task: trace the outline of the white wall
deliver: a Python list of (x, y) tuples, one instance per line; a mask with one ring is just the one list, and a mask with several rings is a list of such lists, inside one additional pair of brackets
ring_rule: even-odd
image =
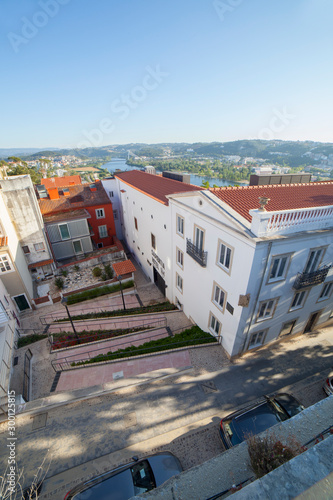
[(15, 311), (15, 307), (5, 287), (0, 278), (0, 400), (5, 396), (8, 391), (13, 348), (15, 331), (15, 320), (12, 311)]
[[(172, 252), (173, 278), (173, 301), (176, 302), (176, 297), (183, 305), (183, 309), (186, 315), (191, 317), (204, 331), (209, 331), (209, 324), (210, 314), (211, 312), (222, 325), (220, 333), (222, 346), (231, 354), (234, 348), (235, 338), (244, 308), (238, 305), (240, 295), (246, 294), (255, 246), (251, 240), (240, 234), (230, 220), (229, 220), (201, 194), (192, 194), (188, 196), (173, 196), (170, 202), (172, 213), (172, 234), (173, 248)], [(202, 267), (191, 256), (186, 253), (186, 237), (193, 241), (194, 225), (198, 225), (205, 231), (204, 242), (204, 250), (208, 252), (207, 259), (207, 267)], [(219, 240), (224, 241), (228, 247), (234, 248), (231, 267), (229, 274), (217, 265), (217, 257)], [(226, 292), (225, 306), (222, 312), (212, 300), (215, 283)], [(185, 233), (183, 238), (176, 233), (176, 222), (177, 214), (185, 218)], [(178, 247), (184, 254), (184, 266), (183, 270), (176, 264), (176, 251)], [(183, 277), (183, 294), (176, 288), (176, 273)], [(233, 315), (226, 309), (226, 303), (233, 307)]]
[[(166, 297), (172, 301), (171, 244), (171, 212), (169, 207), (159, 202), (117, 179), (118, 187), (118, 195), (121, 201), (123, 223), (124, 225), (124, 237), (130, 251), (134, 254), (142, 269), (149, 278), (154, 281), (153, 267), (155, 266), (165, 280), (167, 286), (166, 291)], [(153, 259), (151, 240), (151, 233), (155, 234), (156, 242), (156, 250), (154, 250), (161, 262), (159, 264), (155, 257), (155, 265)], [(138, 225), (138, 230), (135, 229), (134, 217), (136, 217)]]
[(123, 240), (123, 226), (122, 213), (120, 199), (120, 194), (117, 185), (117, 180), (114, 178), (107, 178), (101, 180), (103, 186), (106, 193), (111, 201), (114, 214), (114, 219), (116, 231), (116, 235), (119, 240)]

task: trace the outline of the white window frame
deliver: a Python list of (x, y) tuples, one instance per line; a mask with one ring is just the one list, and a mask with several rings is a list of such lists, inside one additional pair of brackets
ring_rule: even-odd
[[(40, 252), (45, 250), (45, 246), (43, 242), (38, 242), (40, 243), (34, 243), (34, 248), (36, 252)], [(42, 246), (43, 247), (38, 248), (41, 244)]]
[[(308, 290), (301, 290), (297, 292), (296, 291), (292, 299), (290, 306), (289, 311), (292, 311), (297, 310), (303, 308), (305, 302), (308, 294)], [(295, 301), (295, 305), (294, 303)]]
[(183, 279), (177, 272), (176, 274), (176, 287), (182, 294), (183, 292)]
[[(19, 308), (17, 303), (15, 299), (15, 298), (19, 297), (24, 296), (26, 300), (30, 310), (32, 308), (28, 299), (25, 293), (22, 293), (17, 295), (11, 297), (11, 298), (13, 301), (17, 310), (17, 311), (22, 312)], [(24, 309), (23, 311), (27, 310), (29, 309)], [(16, 316), (15, 317), (17, 320)]]
[(222, 324), (211, 311), (209, 317), (209, 322), (208, 327), (210, 331), (213, 335), (217, 337), (219, 336), (221, 332)]
[[(284, 254), (282, 255), (272, 256), (271, 264), (268, 277), (268, 283), (270, 283), (285, 280), (289, 265), (290, 259), (290, 254)], [(273, 271), (274, 271), (274, 275), (272, 276)]]
[(114, 192), (113, 191), (109, 191), (109, 196), (110, 198), (114, 197)]
[[(30, 250), (29, 246), (27, 245), (23, 245), (22, 248), (24, 254), (27, 255), (31, 253)], [(27, 251), (24, 250), (26, 247)]]
[(113, 214), (114, 220), (118, 220), (118, 211), (116, 208), (114, 211), (113, 209)]
[[(81, 239), (76, 239), (72, 241), (74, 254), (76, 255), (80, 255), (84, 253)], [(81, 247), (81, 252), (76, 252), (75, 247), (74, 243), (75, 244), (76, 243), (79, 242)]]
[(177, 214), (176, 217), (176, 231), (178, 235), (184, 238), (185, 221), (184, 217), (181, 216)]
[[(8, 254), (2, 254), (4, 255), (0, 255), (0, 276), (4, 274), (12, 272), (15, 270), (13, 266), (12, 262)], [(7, 266), (9, 266), (9, 269), (7, 269)]]
[[(62, 241), (66, 241), (70, 239), (71, 239), (71, 235), (68, 224), (66, 223), (60, 223), (62, 224), (58, 224), (59, 231), (60, 235)], [(61, 229), (59, 229), (63, 226), (66, 226), (67, 227), (67, 231), (69, 235), (68, 237), (64, 238), (61, 232)]]
[(275, 311), (278, 299), (279, 298), (276, 298), (272, 299), (268, 299), (260, 302), (259, 305), (257, 315), (256, 322), (259, 322), (267, 320), (273, 318)]
[(97, 208), (99, 209), (95, 209), (96, 214), (96, 218), (99, 219), (105, 218), (105, 212), (104, 208)]
[(247, 349), (249, 350), (260, 347), (260, 346), (264, 345), (265, 337), (266, 339), (267, 330), (260, 330), (260, 331), (252, 333), (250, 338), (249, 341)]
[(184, 269), (184, 252), (177, 247), (176, 248), (176, 261), (178, 266), (182, 269)]
[(195, 224), (194, 226), (194, 230), (193, 241), (194, 245), (198, 250), (203, 252), (204, 251), (205, 235), (205, 230), (201, 227)]
[(321, 301), (326, 300), (331, 297), (333, 290), (333, 281), (325, 283), (324, 283), (323, 287), (319, 296), (318, 301)]
[(317, 271), (322, 261), (326, 248), (320, 247), (322, 248), (318, 248), (310, 249), (310, 250), (305, 268), (304, 269), (304, 273), (307, 274)]
[[(219, 267), (228, 274), (230, 275), (231, 271), (233, 258), (234, 248), (223, 241), (219, 239), (218, 241), (217, 258), (216, 262)], [(222, 247), (224, 247), (223, 254), (222, 254)], [(222, 255), (224, 256), (221, 260)]]
[(102, 226), (98, 226), (99, 238), (107, 238), (108, 236), (108, 232), (107, 225), (100, 225)]
[[(226, 291), (215, 282), (214, 282), (213, 286), (212, 299), (211, 299), (215, 306), (223, 313), (224, 313), (226, 304), (227, 295)], [(222, 299), (222, 305), (221, 302), (221, 297)]]

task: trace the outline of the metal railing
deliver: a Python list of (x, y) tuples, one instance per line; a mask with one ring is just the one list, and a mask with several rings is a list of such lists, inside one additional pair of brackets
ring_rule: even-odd
[(207, 263), (207, 251), (204, 251), (200, 249), (195, 245), (187, 238), (186, 252), (197, 262), (203, 267), (206, 267)]
[(326, 266), (311, 273), (298, 273), (296, 279), (294, 283), (293, 288), (297, 290), (311, 286), (315, 286), (324, 282), (331, 266)]

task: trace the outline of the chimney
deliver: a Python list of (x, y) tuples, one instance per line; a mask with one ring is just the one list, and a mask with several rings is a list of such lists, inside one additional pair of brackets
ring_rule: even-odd
[(55, 188), (49, 188), (48, 191), (49, 196), (51, 200), (55, 200), (60, 198), (59, 197), (58, 188), (54, 187)]

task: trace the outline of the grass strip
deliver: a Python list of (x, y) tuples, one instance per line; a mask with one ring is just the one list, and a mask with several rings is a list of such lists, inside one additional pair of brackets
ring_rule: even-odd
[[(70, 305), (108, 294), (114, 293), (120, 290), (120, 283), (114, 283), (116, 284), (102, 286), (89, 290), (84, 291), (79, 293), (67, 296), (67, 304)], [(122, 288), (123, 290), (134, 286), (134, 282), (135, 281), (131, 280), (122, 284)]]
[[(72, 320), (80, 320), (100, 318), (133, 315), (153, 313), (156, 312), (162, 312), (179, 309), (175, 305), (168, 302), (165, 302), (157, 304), (141, 307), (137, 307), (124, 310), (125, 309), (119, 309), (111, 311), (106, 311), (94, 312), (77, 315), (71, 315)], [(66, 317), (54, 321), (56, 322), (68, 322), (68, 318)]]
[(47, 338), (47, 334), (32, 334), (30, 335), (29, 335), (22, 337), (19, 338), (17, 343), (19, 348), (23, 347), (36, 342), (43, 339)]
[(120, 349), (114, 352), (109, 352), (106, 354), (100, 354), (94, 357), (84, 361), (80, 361), (71, 363), (71, 366), (79, 366), (128, 357), (144, 354), (159, 352), (181, 347), (212, 343), (217, 343), (216, 338), (205, 332), (197, 326), (190, 327), (191, 328), (173, 336), (147, 342), (139, 346), (131, 346), (124, 349)]

